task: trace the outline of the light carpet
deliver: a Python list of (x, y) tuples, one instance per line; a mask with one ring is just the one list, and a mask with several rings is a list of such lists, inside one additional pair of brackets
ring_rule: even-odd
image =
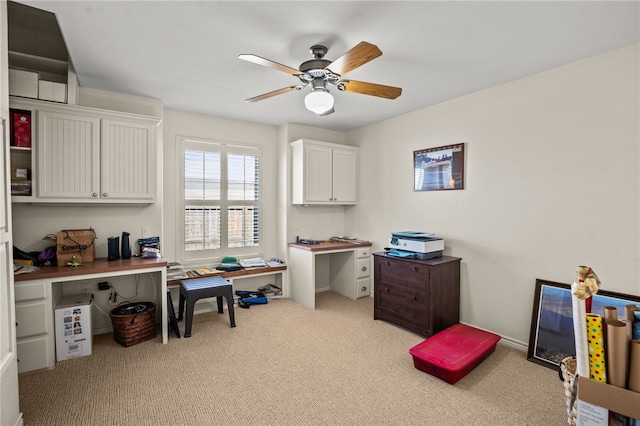
[(114, 342), (111, 334), (95, 336), (92, 355), (60, 362), (51, 370), (19, 376), (20, 405), (25, 425), (369, 425), (563, 425), (567, 423), (563, 386), (556, 371), (527, 361), (525, 353), (499, 344), (495, 352), (479, 366), (454, 385), (415, 369), (408, 350), (423, 340), (420, 336), (386, 322), (373, 320), (373, 298), (364, 298), (354, 301), (331, 292), (317, 294), (316, 310), (310, 310), (288, 299), (271, 300), (268, 304), (235, 310), (237, 327), (230, 329), (228, 314), (205, 313), (194, 316), (192, 337), (179, 339), (171, 332), (167, 346), (161, 344), (161, 337), (126, 348)]

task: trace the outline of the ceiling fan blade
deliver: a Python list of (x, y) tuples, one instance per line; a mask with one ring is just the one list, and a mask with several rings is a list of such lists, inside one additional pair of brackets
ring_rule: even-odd
[(245, 99), (245, 102), (254, 102), (263, 100), (278, 95), (292, 91), (296, 90), (300, 90), (303, 86), (290, 86), (260, 95), (251, 98)]
[(276, 62), (251, 54), (242, 54), (237, 57), (240, 59), (260, 65), (281, 71), (291, 75), (297, 76), (303, 74), (303, 73), (298, 70)]
[(342, 80), (337, 86), (339, 90), (344, 91), (391, 99), (395, 99), (400, 96), (402, 92), (402, 88), (371, 83), (351, 80)]
[(364, 41), (363, 41), (345, 53), (326, 67), (331, 72), (340, 76), (345, 74), (382, 55), (382, 53), (377, 46)]

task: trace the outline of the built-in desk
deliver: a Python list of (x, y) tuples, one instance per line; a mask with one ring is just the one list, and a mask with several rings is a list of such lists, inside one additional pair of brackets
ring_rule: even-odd
[(53, 267), (43, 266), (37, 271), (27, 274), (22, 274), (14, 276), (16, 309), (16, 330), (19, 365), (19, 372), (23, 372), (55, 367), (55, 346), (54, 309), (62, 295), (62, 283), (84, 280), (107, 279), (118, 276), (145, 274), (155, 274), (157, 278), (152, 279), (160, 289), (158, 300), (161, 306), (162, 340), (165, 345), (168, 340), (167, 305), (166, 290), (166, 261), (161, 258), (133, 258), (125, 260), (108, 261), (104, 258), (97, 258), (94, 262), (75, 267), (63, 266)]
[(337, 292), (349, 298), (354, 299), (370, 295), (371, 289), (371, 242), (361, 241), (356, 243), (345, 243), (323, 242), (316, 244), (304, 244), (290, 243), (288, 260), (289, 268), (290, 297), (296, 301), (311, 309), (315, 309), (315, 293), (330, 290)]

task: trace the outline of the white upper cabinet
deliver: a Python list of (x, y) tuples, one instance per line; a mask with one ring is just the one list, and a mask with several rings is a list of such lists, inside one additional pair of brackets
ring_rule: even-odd
[(100, 119), (95, 117), (54, 112), (45, 110), (37, 110), (37, 133), (38, 179), (38, 197), (43, 198), (66, 199), (86, 199), (99, 198), (100, 194)]
[(291, 143), (292, 149), (292, 204), (339, 205), (352, 205), (357, 203), (358, 148), (349, 146), (302, 139)]
[[(14, 197), (13, 202), (50, 203), (149, 204), (155, 202), (156, 194), (158, 137), (157, 133), (158, 119), (156, 118), (76, 106), (54, 106), (42, 103), (31, 103), (30, 109), (36, 117), (34, 149), (37, 160), (34, 173), (37, 184), (31, 197)], [(24, 101), (14, 101), (17, 106), (24, 107)]]
[(156, 123), (126, 120), (122, 119), (102, 119), (101, 157), (102, 161), (101, 198), (154, 201), (156, 191), (155, 182), (157, 158), (156, 153), (157, 140), (156, 135)]

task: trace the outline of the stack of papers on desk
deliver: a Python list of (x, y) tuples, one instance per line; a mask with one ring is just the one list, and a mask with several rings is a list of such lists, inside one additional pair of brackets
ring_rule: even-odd
[(167, 281), (170, 281), (180, 279), (187, 278), (187, 275), (181, 264), (177, 262), (171, 262), (167, 264)]
[(266, 262), (261, 258), (259, 257), (253, 257), (255, 258), (241, 259), (240, 258), (239, 263), (243, 268), (247, 269), (252, 268), (263, 268), (267, 266)]

